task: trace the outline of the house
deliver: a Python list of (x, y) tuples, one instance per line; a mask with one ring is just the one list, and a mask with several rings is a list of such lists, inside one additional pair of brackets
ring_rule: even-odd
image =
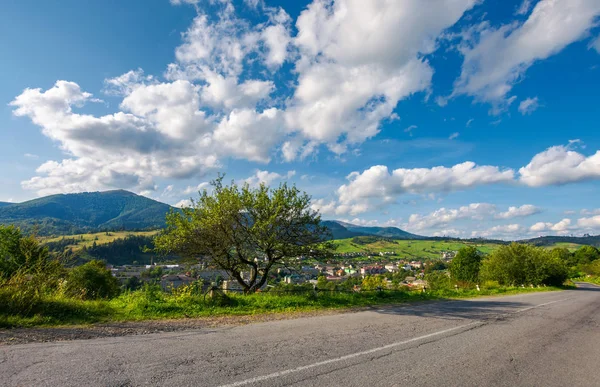
[(243, 289), (241, 285), (236, 281), (228, 280), (226, 280), (222, 282), (221, 287), (225, 294), (229, 292), (233, 293), (239, 293), (243, 292)]
[(296, 274), (292, 274), (284, 277), (284, 282), (288, 284), (299, 284), (304, 282), (304, 278)]
[(161, 281), (161, 288), (165, 291), (178, 288), (181, 286), (189, 285), (195, 281), (195, 279), (183, 274), (179, 274), (175, 275), (166, 275), (162, 276)]
[(383, 274), (384, 274), (388, 271), (382, 266), (365, 266), (360, 269), (360, 274), (364, 276), (366, 275)]
[(387, 271), (392, 272), (397, 272), (399, 269), (397, 265), (393, 264), (387, 264), (384, 266)]

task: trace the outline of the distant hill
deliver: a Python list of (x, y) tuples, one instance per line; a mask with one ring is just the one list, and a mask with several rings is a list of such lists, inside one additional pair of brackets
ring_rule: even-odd
[(357, 236), (367, 236), (369, 235), (395, 239), (423, 239), (425, 237), (409, 233), (396, 227), (372, 227), (358, 226), (350, 223), (339, 221), (324, 221), (323, 224), (327, 226), (331, 230), (334, 239), (342, 239), (351, 238)]
[(0, 208), (12, 205), (13, 204), (15, 203), (5, 202), (0, 202)]
[(600, 247), (600, 235), (594, 236), (588, 236), (577, 237), (567, 236), (544, 236), (526, 240), (518, 241), (531, 244), (538, 246), (552, 246), (558, 244), (592, 245), (593, 246)]
[(112, 191), (54, 195), (40, 198), (21, 203), (0, 206), (0, 224), (14, 224), (27, 231), (35, 230), (39, 235), (54, 235), (73, 234), (93, 231), (114, 230), (144, 230), (165, 227), (165, 215), (172, 207), (166, 204), (123, 190)]

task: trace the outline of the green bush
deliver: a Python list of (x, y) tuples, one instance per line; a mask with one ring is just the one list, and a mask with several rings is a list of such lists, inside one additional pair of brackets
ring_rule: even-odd
[(425, 275), (425, 279), (427, 282), (429, 290), (430, 289), (433, 291), (440, 291), (452, 289), (454, 288), (454, 284), (452, 280), (449, 276), (447, 272), (437, 271)]
[(483, 262), (481, 273), (482, 279), (496, 281), (502, 285), (514, 286), (531, 284), (536, 285), (544, 284), (554, 286), (561, 286), (568, 277), (568, 270), (564, 261), (557, 255), (546, 249), (524, 244), (512, 243), (512, 244), (500, 247)]
[(69, 272), (64, 289), (64, 293), (68, 296), (85, 300), (98, 299), (107, 299), (115, 297), (119, 294), (119, 285), (117, 280), (101, 261), (93, 260), (83, 265), (76, 267)]

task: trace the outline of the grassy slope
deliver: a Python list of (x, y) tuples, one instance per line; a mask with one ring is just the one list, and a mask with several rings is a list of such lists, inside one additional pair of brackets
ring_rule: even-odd
[(65, 239), (76, 239), (76, 244), (67, 246), (73, 249), (73, 251), (78, 251), (84, 247), (82, 246), (91, 247), (95, 241), (97, 245), (107, 244), (117, 239), (122, 239), (130, 235), (147, 236), (152, 236), (158, 233), (158, 229), (153, 231), (143, 231), (137, 232), (127, 231), (90, 233), (86, 234), (67, 235), (58, 237), (46, 238), (42, 238), (42, 242), (56, 242)]
[(404, 240), (388, 241), (382, 240), (372, 243), (363, 245), (359, 244), (354, 244), (351, 239), (344, 239), (333, 241), (337, 246), (337, 253), (362, 252), (369, 253), (367, 252), (377, 253), (381, 251), (393, 251), (401, 258), (430, 258), (428, 259), (440, 258), (441, 251), (456, 251), (467, 245), (474, 245), (481, 251), (485, 253), (490, 253), (500, 245), (494, 244), (486, 244), (451, 241)]

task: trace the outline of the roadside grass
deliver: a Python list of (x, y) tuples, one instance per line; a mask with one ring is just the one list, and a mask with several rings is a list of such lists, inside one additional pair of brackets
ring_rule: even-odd
[(581, 277), (573, 279), (573, 281), (585, 282), (597, 285), (600, 285), (600, 276), (583, 276), (585, 277)]
[(165, 293), (155, 288), (149, 288), (132, 292), (127, 292), (111, 300), (85, 301), (58, 295), (40, 297), (27, 313), (19, 313), (13, 308), (0, 308), (0, 328), (72, 325), (83, 325), (95, 323), (165, 319), (195, 318), (234, 315), (252, 315), (270, 313), (283, 313), (302, 312), (333, 309), (344, 309), (420, 301), (465, 298), (559, 290), (563, 288), (551, 287), (537, 288), (501, 287), (500, 288), (476, 290), (465, 289), (422, 292), (416, 291), (409, 292), (405, 291), (333, 292), (323, 291), (315, 295), (312, 291), (290, 294), (280, 294), (272, 292), (259, 293), (250, 295), (234, 294), (215, 299), (205, 298), (202, 294), (180, 293)]

